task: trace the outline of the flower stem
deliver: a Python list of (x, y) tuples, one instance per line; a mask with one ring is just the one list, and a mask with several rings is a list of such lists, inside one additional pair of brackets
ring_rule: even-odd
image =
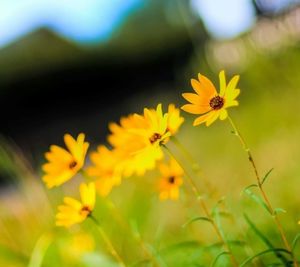
[[(137, 242), (140, 246), (145, 256), (149, 258), (152, 262), (154, 267), (158, 267), (160, 266), (158, 262), (151, 252), (148, 249), (146, 245), (140, 236), (138, 237), (134, 234), (130, 226), (127, 221), (126, 221), (112, 201), (108, 200), (108, 198), (105, 198), (105, 202), (108, 207), (111, 211), (117, 222), (122, 228), (127, 230), (127, 231), (131, 232)], [(92, 179), (83, 168), (80, 172), (85, 179), (90, 180)], [(97, 222), (97, 226), (99, 225), (98, 221), (93, 217), (91, 215), (90, 217), (96, 224), (96, 220)]]
[(171, 139), (171, 141), (175, 144), (176, 148), (180, 151), (187, 161), (191, 164), (192, 168), (192, 169), (197, 176), (199, 176), (204, 183), (204, 184), (211, 193), (212, 196), (214, 193), (218, 193), (216, 187), (211, 184), (206, 178), (201, 175), (200, 176), (201, 170), (200, 166), (198, 163), (191, 154), (182, 144), (179, 140), (179, 139), (174, 136), (172, 136)]
[(122, 227), (131, 233), (134, 238), (141, 248), (144, 254), (144, 256), (148, 257), (152, 262), (154, 267), (159, 267), (160, 265), (158, 262), (158, 261), (154, 256), (152, 252), (150, 252), (145, 243), (141, 237), (140, 234), (137, 235), (130, 226), (127, 220), (124, 219), (124, 218), (114, 203), (106, 198), (106, 203), (108, 207), (111, 211), (116, 220), (119, 224)]
[(206, 217), (208, 218), (212, 225), (215, 231), (218, 238), (223, 245), (225, 249), (229, 252), (230, 258), (233, 266), (238, 267), (238, 264), (230, 248), (222, 234), (217, 225), (217, 224), (214, 219), (210, 213), (208, 209), (205, 201), (195, 183), (185, 168), (180, 162), (173, 154), (169, 148), (165, 145), (162, 145), (170, 156), (171, 157), (175, 159), (175, 160), (181, 167), (185, 173), (185, 175), (196, 197), (196, 198), (200, 203), (200, 205)]
[(251, 152), (248, 146), (240, 132), (230, 116), (228, 116), (228, 119), (233, 129), (234, 133), (238, 138), (243, 148), (247, 154), (248, 155), (248, 159), (254, 171), (257, 182), (257, 185), (262, 196), (271, 214), (275, 221), (275, 223), (277, 227), (282, 240), (286, 248), (291, 254), (293, 258), (293, 263), (295, 267), (298, 267), (299, 265), (292, 252), (291, 247), (288, 241), (281, 223), (269, 200), (267, 195), (264, 190), (262, 184), (256, 165)]
[(95, 224), (96, 225), (99, 232), (107, 247), (107, 248), (112, 256), (116, 259), (119, 264), (119, 266), (123, 267), (127, 267), (126, 266), (124, 262), (120, 256), (117, 252), (113, 245), (111, 241), (98, 221), (94, 216), (90, 215), (89, 217)]

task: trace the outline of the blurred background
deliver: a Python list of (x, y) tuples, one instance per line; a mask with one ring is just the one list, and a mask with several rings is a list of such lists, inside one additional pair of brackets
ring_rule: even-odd
[[(31, 252), (38, 237), (43, 230), (53, 223), (53, 209), (60, 200), (46, 192), (40, 180), (41, 172), (40, 167), (44, 160), (43, 156), (51, 144), (63, 145), (63, 134), (68, 132), (74, 135), (84, 131), (93, 146), (104, 142), (108, 131), (108, 123), (132, 112), (142, 112), (144, 106), (155, 107), (160, 101), (166, 105), (173, 102), (179, 106), (184, 103), (180, 93), (191, 91), (190, 80), (200, 72), (218, 84), (218, 72), (225, 68), (227, 75), (240, 74), (240, 106), (231, 112), (253, 151), (258, 163), (259, 170), (263, 173), (274, 167), (272, 184), (268, 188), (274, 202), (289, 211), (284, 220), (291, 235), (299, 230), (296, 223), (300, 216), (299, 186), (300, 172), (300, 104), (300, 1), (296, 0), (114, 0), (75, 0), (0, 0), (0, 170), (2, 219), (0, 221), (3, 240), (2, 255), (11, 255), (14, 260), (11, 266), (21, 266)], [(222, 195), (230, 195), (229, 199), (233, 212), (239, 213), (240, 206), (236, 203), (242, 188), (254, 181), (246, 158), (237, 141), (230, 133), (230, 125), (218, 122), (208, 128), (204, 126), (192, 128), (193, 116), (183, 114), (186, 120), (178, 137), (203, 167), (203, 171)], [(15, 232), (22, 231), (24, 222), (39, 212), (39, 208), (49, 215), (36, 219), (37, 226), (19, 240), (13, 237)], [(134, 191), (140, 198), (143, 194), (128, 184), (114, 194), (116, 202), (121, 202), (121, 196), (136, 197)], [(173, 239), (172, 231), (185, 220), (170, 216), (164, 219), (173, 225), (167, 235), (167, 242)], [(149, 222), (154, 214), (142, 215), (137, 212), (137, 216)], [(271, 235), (275, 230), (264, 223), (264, 218), (259, 218)], [(17, 256), (6, 248), (7, 244), (14, 251), (21, 251)], [(145, 226), (145, 232), (151, 240), (152, 232)], [(177, 204), (168, 203), (174, 210), (178, 209)], [(40, 200), (40, 207), (36, 207), (36, 197)], [(163, 216), (163, 207), (156, 212)], [(9, 229), (8, 225), (14, 225), (14, 230)], [(242, 204), (251, 207), (251, 202)]]

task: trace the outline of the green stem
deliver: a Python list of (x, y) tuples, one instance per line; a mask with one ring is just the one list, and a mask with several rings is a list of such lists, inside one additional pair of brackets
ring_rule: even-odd
[[(135, 233), (132, 233), (132, 230), (128, 223), (121, 214), (119, 210), (116, 207), (113, 202), (109, 201), (106, 197), (105, 200), (105, 201), (109, 209), (111, 210), (114, 217), (120, 226), (127, 230), (128, 231), (129, 230), (132, 234), (136, 240), (139, 244), (143, 251), (146, 257), (150, 258), (153, 263), (155, 267), (159, 267), (160, 266), (157, 260), (154, 258), (153, 253), (149, 252), (149, 251), (143, 240), (142, 240), (140, 236), (137, 240)], [(90, 180), (92, 179), (83, 168), (82, 170), (81, 168), (80, 172), (85, 179)], [(91, 220), (92, 218), (95, 223), (97, 221), (94, 217), (91, 216)], [(97, 223), (99, 225), (98, 221)]]
[(257, 183), (257, 185), (262, 196), (271, 214), (275, 221), (275, 223), (277, 227), (282, 240), (287, 250), (290, 251), (293, 258), (293, 262), (295, 267), (299, 266), (292, 252), (291, 247), (288, 241), (281, 223), (276, 213), (273, 208), (269, 199), (263, 188), (261, 180), (254, 160), (251, 151), (237, 127), (230, 116), (228, 116), (228, 119), (233, 129), (234, 133), (238, 138), (243, 148), (247, 154), (248, 158), (249, 161), (254, 171)]
[(114, 204), (114, 203), (109, 200), (106, 197), (106, 203), (109, 208), (112, 212), (112, 213), (116, 220), (119, 224), (121, 226), (128, 231), (131, 232), (132, 235), (135, 239), (141, 248), (145, 255), (147, 257), (150, 259), (155, 267), (159, 267), (160, 265), (154, 256), (152, 252), (150, 252), (145, 243), (141, 237), (140, 234), (138, 235), (134, 233), (132, 229), (128, 223), (121, 214), (120, 212)]
[(195, 183), (185, 168), (166, 145), (162, 145), (162, 147), (166, 150), (170, 157), (174, 159), (181, 167), (185, 173), (185, 175), (196, 197), (196, 198), (200, 203), (200, 205), (203, 211), (206, 216), (210, 221), (220, 241), (223, 245), (230, 255), (230, 258), (233, 266), (238, 267), (238, 264), (230, 248), (218, 227), (216, 222), (215, 221), (215, 220), (211, 215), (208, 209), (205, 201)]
[(107, 247), (107, 248), (112, 256), (116, 259), (119, 264), (119, 266), (123, 267), (127, 267), (126, 266), (124, 262), (120, 256), (117, 252), (113, 245), (111, 241), (100, 224), (96, 218), (91, 215), (89, 217), (95, 224), (96, 225), (99, 232)]
[(191, 164), (192, 168), (192, 169), (197, 176), (204, 182), (204, 187), (205, 185), (210, 193), (211, 191), (211, 195), (213, 195), (215, 193), (217, 193), (217, 191), (216, 187), (211, 184), (206, 178), (201, 175), (200, 176), (201, 170), (200, 166), (191, 154), (182, 144), (175, 136), (172, 136), (171, 141), (175, 144), (176, 148), (180, 151), (187, 161)]

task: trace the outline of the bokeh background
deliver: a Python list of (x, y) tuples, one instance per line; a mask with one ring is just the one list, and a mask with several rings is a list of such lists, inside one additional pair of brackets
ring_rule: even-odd
[[(52, 233), (45, 237), (53, 225), (56, 207), (65, 193), (76, 194), (76, 182), (61, 189), (47, 191), (40, 179), (42, 173), (40, 167), (44, 160), (43, 154), (52, 143), (62, 145), (63, 134), (85, 132), (93, 147), (105, 142), (108, 131), (108, 123), (132, 112), (142, 112), (143, 107), (154, 107), (162, 101), (166, 109), (168, 103), (184, 104), (181, 93), (191, 91), (190, 80), (200, 72), (218, 84), (218, 72), (224, 68), (229, 76), (240, 74), (240, 106), (230, 111), (252, 150), (262, 174), (275, 168), (266, 187), (274, 205), (289, 211), (281, 217), (290, 238), (299, 232), (300, 206), (299, 192), (300, 178), (300, 104), (300, 1), (294, 0), (130, 0), (126, 1), (116, 0), (59, 1), (55, 0), (0, 0), (0, 211), (0, 266), (36, 266), (40, 255), (45, 255), (46, 266), (94, 266), (101, 263), (110, 266), (106, 259), (90, 236), (84, 236), (78, 228), (73, 231), (80, 236), (74, 241), (69, 233), (60, 233), (61, 238), (54, 243)], [(280, 243), (269, 217), (261, 214), (261, 210), (240, 192), (255, 180), (245, 155), (227, 122), (218, 122), (209, 127), (192, 127), (193, 116), (183, 114), (186, 120), (178, 137), (200, 164), (204, 175), (217, 191), (210, 200), (212, 204), (225, 195), (227, 200), (226, 208), (235, 215), (235, 223), (254, 245), (245, 252), (240, 252), (240, 260), (251, 250), (258, 251), (263, 246), (246, 227), (243, 217), (244, 209), (255, 218), (256, 223), (273, 239), (275, 244)], [(139, 178), (124, 181), (124, 185), (115, 189), (110, 197), (120, 209), (124, 216), (136, 225), (144, 239), (162, 254), (162, 260), (169, 266), (199, 266), (194, 262), (210, 260), (210, 256), (197, 250), (200, 243), (203, 247), (214, 240), (210, 230), (201, 224), (184, 231), (179, 227), (196, 213), (192, 208), (187, 211), (185, 207), (190, 200), (188, 195), (183, 195), (184, 202), (159, 202), (153, 184), (154, 172), (143, 179)], [(107, 225), (128, 263), (142, 256), (118, 226), (110, 223), (110, 211), (103, 207), (98, 212)], [(78, 250), (88, 251), (87, 256), (78, 259), (73, 255), (79, 255), (76, 245), (69, 246), (69, 242), (89, 244), (84, 248), (79, 246)], [(224, 223), (230, 232), (233, 222), (227, 219)], [(66, 247), (76, 248), (63, 254), (61, 250)], [(185, 261), (179, 250), (185, 255), (189, 255), (189, 260)], [(189, 242), (182, 247), (178, 242)], [(232, 239), (240, 235), (234, 232)], [(87, 238), (83, 243), (80, 238)]]

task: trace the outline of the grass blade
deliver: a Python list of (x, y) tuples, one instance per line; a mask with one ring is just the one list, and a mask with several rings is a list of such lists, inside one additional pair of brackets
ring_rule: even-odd
[(295, 237), (292, 243), (292, 253), (294, 251), (297, 245), (298, 241), (300, 238), (300, 233), (298, 233)]
[(50, 233), (45, 233), (39, 238), (34, 248), (29, 262), (28, 267), (38, 267), (42, 266), (42, 262), (48, 248), (52, 242), (53, 240), (53, 235)]
[[(248, 258), (243, 262), (241, 263), (240, 267), (244, 267), (245, 266), (249, 263), (253, 261), (252, 260), (256, 258), (269, 253), (273, 253), (278, 254), (275, 252), (281, 252), (291, 255), (291, 251), (290, 253), (288, 250), (281, 248), (271, 248), (266, 250), (265, 250), (254, 255)], [(289, 262), (286, 263), (288, 264), (284, 266), (290, 266)]]
[(189, 220), (189, 221), (182, 225), (183, 229), (184, 228), (190, 224), (197, 221), (202, 221), (200, 220), (205, 221), (212, 223), (210, 222), (212, 222), (211, 219), (208, 218), (203, 216), (199, 216), (195, 217)]
[(245, 188), (243, 192), (245, 193), (254, 201), (266, 210), (267, 210), (269, 214), (273, 215), (266, 204), (262, 199), (262, 198), (254, 194), (249, 188)]
[(269, 176), (274, 169), (275, 168), (271, 168), (265, 175), (262, 180), (261, 183), (262, 186), (266, 181)]
[(211, 265), (211, 267), (214, 267), (218, 261), (220, 257), (222, 257), (224, 255), (230, 255), (230, 253), (226, 251), (223, 251), (219, 253), (214, 260)]
[(274, 250), (276, 248), (273, 245), (262, 233), (255, 225), (245, 213), (244, 216), (244, 217), (246, 221), (250, 227), (259, 238), (268, 246), (270, 250), (273, 250), (277, 258), (280, 259), (285, 266), (289, 266), (288, 261), (280, 252)]

